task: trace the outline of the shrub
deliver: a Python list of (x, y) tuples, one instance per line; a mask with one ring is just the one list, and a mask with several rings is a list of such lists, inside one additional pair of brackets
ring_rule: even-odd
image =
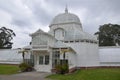
[(61, 64), (57, 65), (56, 64), (55, 70), (56, 68), (56, 73), (59, 74), (63, 74), (68, 73), (69, 70), (68, 65), (68, 64), (59, 65)]
[(69, 64), (65, 64), (63, 65), (62, 66), (62, 72), (61, 73), (63, 74), (68, 73), (69, 70), (68, 65)]
[(62, 68), (60, 67), (63, 67), (59, 64), (55, 66), (55, 69), (57, 74), (61, 74), (61, 70)]
[(26, 72), (31, 71), (33, 70), (32, 66), (28, 65), (30, 64), (25, 63), (21, 63), (19, 66), (19, 67), (22, 72)]

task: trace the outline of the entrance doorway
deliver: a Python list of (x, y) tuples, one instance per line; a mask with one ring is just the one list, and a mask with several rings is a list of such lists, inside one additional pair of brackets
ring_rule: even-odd
[(57, 51), (53, 51), (52, 58), (52, 68), (55, 68), (56, 65), (64, 65), (64, 64), (68, 65), (68, 59), (65, 59), (65, 54), (64, 52), (63, 59), (60, 59), (61, 54), (60, 56), (60, 51), (56, 50)]

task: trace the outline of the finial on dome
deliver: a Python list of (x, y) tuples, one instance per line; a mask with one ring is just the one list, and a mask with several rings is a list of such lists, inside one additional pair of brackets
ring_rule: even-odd
[(68, 13), (67, 5), (66, 4), (65, 13)]

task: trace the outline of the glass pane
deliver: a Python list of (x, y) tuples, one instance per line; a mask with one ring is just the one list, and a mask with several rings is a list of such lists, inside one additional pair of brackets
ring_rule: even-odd
[(52, 65), (53, 69), (56, 65), (60, 64), (60, 51), (53, 51), (52, 58)]
[(39, 64), (43, 64), (43, 56), (39, 56)]
[(49, 63), (49, 55), (46, 55), (45, 58), (45, 64), (48, 65)]

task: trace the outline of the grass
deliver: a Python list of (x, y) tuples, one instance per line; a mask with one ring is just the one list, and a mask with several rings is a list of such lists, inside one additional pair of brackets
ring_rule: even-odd
[(0, 75), (8, 75), (18, 73), (19, 69), (20, 70), (18, 66), (14, 65), (6, 65), (0, 64)]
[(79, 70), (74, 73), (65, 75), (55, 74), (53, 74), (46, 77), (49, 78), (53, 80), (120, 80), (120, 68), (101, 68), (99, 69), (88, 69), (84, 70), (86, 69)]

